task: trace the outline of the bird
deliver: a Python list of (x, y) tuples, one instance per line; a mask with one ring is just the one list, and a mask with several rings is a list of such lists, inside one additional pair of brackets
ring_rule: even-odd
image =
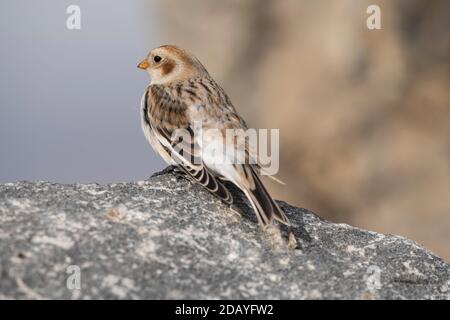
[[(194, 182), (201, 185), (228, 205), (233, 205), (233, 196), (224, 182), (229, 181), (239, 188), (248, 199), (260, 225), (264, 230), (276, 220), (281, 224), (290, 225), (288, 218), (271, 196), (262, 182), (260, 176), (265, 170), (260, 163), (256, 151), (246, 142), (235, 138), (227, 139), (226, 134), (234, 131), (245, 132), (248, 128), (246, 122), (237, 112), (226, 92), (210, 75), (202, 63), (192, 54), (179, 46), (171, 45), (164, 45), (151, 50), (146, 57), (138, 64), (138, 68), (145, 70), (150, 77), (150, 82), (141, 99), (141, 125), (146, 138), (154, 150), (170, 165)], [(245, 161), (235, 161), (238, 158)]]

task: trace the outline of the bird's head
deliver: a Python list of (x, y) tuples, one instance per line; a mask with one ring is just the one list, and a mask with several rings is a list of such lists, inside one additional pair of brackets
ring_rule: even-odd
[(139, 63), (138, 68), (145, 70), (148, 72), (151, 78), (151, 84), (165, 84), (202, 76), (208, 73), (206, 70), (196, 57), (179, 47), (171, 45), (166, 45), (153, 49), (144, 60)]

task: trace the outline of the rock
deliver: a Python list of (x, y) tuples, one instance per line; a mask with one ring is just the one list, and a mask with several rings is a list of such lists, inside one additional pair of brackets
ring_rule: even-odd
[[(20, 182), (0, 185), (0, 299), (44, 298), (101, 299), (307, 299), (450, 299), (450, 266), (437, 256), (412, 241), (399, 236), (381, 234), (323, 220), (312, 212), (280, 202), (293, 225), (292, 230), (297, 242), (296, 249), (290, 249), (280, 241), (280, 234), (264, 232), (260, 229), (252, 212), (244, 201), (238, 201), (242, 216), (229, 208), (199, 186), (167, 172), (144, 181), (130, 183), (67, 185), (43, 182)], [(289, 231), (283, 226), (281, 236), (286, 239)]]

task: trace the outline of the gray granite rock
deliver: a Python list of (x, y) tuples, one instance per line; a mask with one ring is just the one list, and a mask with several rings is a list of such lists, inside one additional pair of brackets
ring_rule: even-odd
[(297, 242), (296, 249), (289, 248), (280, 240), (287, 238), (288, 230), (262, 232), (253, 214), (242, 200), (238, 203), (242, 216), (220, 202), (200, 187), (169, 173), (164, 173), (148, 180), (134, 183), (67, 185), (43, 182), (20, 182), (0, 185), (0, 299), (32, 298), (105, 299), (210, 299), (214, 298), (241, 299), (449, 299), (450, 274), (449, 265), (437, 256), (412, 241), (399, 236), (381, 234), (323, 220), (312, 212), (280, 203), (291, 221)]

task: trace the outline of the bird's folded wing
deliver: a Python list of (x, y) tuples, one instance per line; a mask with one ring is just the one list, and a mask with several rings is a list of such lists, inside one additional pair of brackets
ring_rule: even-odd
[(170, 132), (162, 128), (153, 128), (155, 135), (162, 146), (166, 150), (182, 171), (206, 188), (210, 192), (217, 196), (226, 203), (232, 205), (233, 199), (229, 191), (217, 177), (206, 167), (201, 159), (199, 146), (195, 142), (192, 129), (188, 127), (177, 132)]

